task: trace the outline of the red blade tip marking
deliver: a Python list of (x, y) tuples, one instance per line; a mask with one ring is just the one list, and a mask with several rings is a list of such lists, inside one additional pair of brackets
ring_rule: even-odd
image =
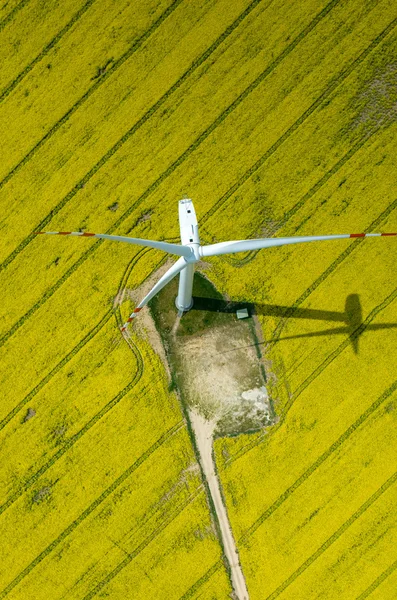
[(381, 236), (397, 236), (397, 233), (381, 233)]
[(71, 234), (71, 232), (58, 232), (59, 235), (67, 235)]
[(81, 236), (88, 237), (94, 236), (97, 234), (93, 233), (85, 232), (81, 234), (83, 235)]
[(350, 234), (350, 238), (363, 237), (367, 236), (366, 235), (365, 233), (357, 233), (355, 234)]
[(137, 308), (132, 312), (137, 313), (139, 312), (143, 309), (141, 308)]

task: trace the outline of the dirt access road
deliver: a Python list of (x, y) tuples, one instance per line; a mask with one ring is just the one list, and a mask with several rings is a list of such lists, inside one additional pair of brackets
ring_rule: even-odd
[(215, 423), (207, 420), (194, 410), (190, 409), (189, 414), (193, 430), (196, 438), (198, 450), (200, 455), (200, 460), (204, 474), (208, 484), (220, 527), (222, 540), (224, 547), (224, 551), (231, 568), (231, 576), (233, 588), (238, 600), (249, 600), (248, 592), (244, 576), (241, 567), (234, 538), (230, 526), (226, 510), (221, 496), (219, 484), (212, 455), (213, 435)]

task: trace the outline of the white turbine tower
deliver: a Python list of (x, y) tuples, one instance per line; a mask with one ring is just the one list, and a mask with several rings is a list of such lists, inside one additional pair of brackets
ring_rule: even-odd
[(195, 264), (203, 258), (225, 254), (256, 250), (289, 244), (353, 238), (397, 236), (397, 233), (365, 233), (277, 238), (268, 238), (234, 241), (228, 241), (204, 246), (200, 245), (197, 219), (192, 199), (179, 200), (179, 217), (181, 240), (181, 244), (175, 244), (122, 236), (81, 232), (36, 232), (36, 234), (63, 235), (98, 238), (128, 243), (158, 249), (180, 257), (174, 264), (160, 279), (134, 310), (121, 329), (125, 331), (127, 326), (146, 304), (169, 282), (179, 273), (180, 275), (178, 294), (176, 300), (176, 307), (181, 311), (188, 311), (193, 305), (192, 293)]

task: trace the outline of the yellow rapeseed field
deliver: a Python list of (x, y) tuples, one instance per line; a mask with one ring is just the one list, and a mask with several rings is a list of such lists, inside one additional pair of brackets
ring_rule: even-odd
[[(391, 0), (191, 0), (65, 0), (11, 0), (0, 5), (0, 283), (2, 291), (0, 401), (0, 597), (16, 600), (113, 598), (224, 600), (232, 596), (230, 577), (185, 414), (163, 363), (146, 337), (132, 330), (128, 345), (118, 329), (131, 308), (128, 292), (140, 286), (165, 258), (161, 252), (97, 240), (35, 236), (36, 230), (109, 232), (178, 242), (177, 200), (186, 195), (194, 200), (203, 242), (259, 237), (396, 230), (397, 5)], [(265, 368), (279, 422), (266, 431), (216, 440), (214, 450), (223, 493), (251, 599), (370, 598), (392, 600), (396, 587), (396, 445), (394, 437), (397, 408), (396, 289), (393, 276), (397, 258), (395, 238), (299, 245), (209, 260), (205, 273), (221, 292), (236, 300), (254, 303), (263, 331)]]

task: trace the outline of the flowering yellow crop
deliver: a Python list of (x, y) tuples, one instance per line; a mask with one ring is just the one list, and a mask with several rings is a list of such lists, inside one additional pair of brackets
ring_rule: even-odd
[[(229, 239), (396, 230), (396, 6), (388, 0), (315, 0), (284, 2), (280, 0), (164, 0), (143, 2), (11, 0), (0, 7), (0, 126), (3, 150), (0, 165), (0, 279), (2, 313), (0, 323), (0, 597), (16, 600), (105, 597), (226, 600), (232, 588), (184, 414), (161, 360), (147, 340), (133, 331), (127, 345), (118, 328), (131, 307), (129, 292), (140, 286), (165, 258), (160, 252), (109, 242), (33, 235), (38, 230), (110, 232), (178, 242), (177, 201), (186, 194), (194, 200), (203, 243)], [(269, 431), (215, 440), (215, 454), (222, 487), (251, 600), (267, 598), (392, 598), (396, 583), (392, 551), (396, 545), (395, 523), (396, 315), (396, 242), (391, 238), (301, 245), (213, 259), (206, 266), (206, 274), (230, 299), (254, 303), (263, 333), (268, 386), (280, 421)]]

